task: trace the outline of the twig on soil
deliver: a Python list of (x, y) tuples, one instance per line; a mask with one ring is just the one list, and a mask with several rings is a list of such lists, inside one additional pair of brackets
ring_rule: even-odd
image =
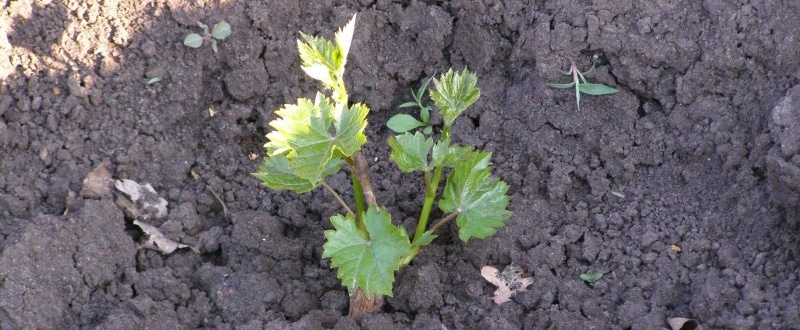
[(207, 186), (207, 190), (211, 192), (214, 197), (219, 201), (223, 208), (223, 213), (226, 218), (228, 214), (228, 212), (227, 207), (225, 203), (215, 191), (210, 187), (212, 186)]

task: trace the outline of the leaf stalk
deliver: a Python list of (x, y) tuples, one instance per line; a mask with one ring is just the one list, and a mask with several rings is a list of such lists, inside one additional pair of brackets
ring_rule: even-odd
[(329, 185), (324, 181), (322, 181), (321, 184), (324, 188), (330, 192), (333, 196), (350, 215), (357, 216), (337, 192)]

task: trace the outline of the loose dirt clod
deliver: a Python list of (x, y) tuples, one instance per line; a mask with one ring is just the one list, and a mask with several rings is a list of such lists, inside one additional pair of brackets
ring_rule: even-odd
[(527, 291), (527, 286), (533, 283), (532, 277), (522, 278), (523, 270), (513, 264), (506, 267), (502, 273), (497, 268), (490, 266), (484, 266), (481, 270), (481, 275), (488, 281), (499, 288), (494, 292), (494, 297), (489, 298), (499, 305), (510, 300), (513, 295), (521, 291)]
[(97, 199), (98, 198), (111, 196), (111, 175), (108, 170), (106, 164), (102, 164), (89, 172), (82, 182), (82, 188), (80, 192), (80, 195), (85, 198)]

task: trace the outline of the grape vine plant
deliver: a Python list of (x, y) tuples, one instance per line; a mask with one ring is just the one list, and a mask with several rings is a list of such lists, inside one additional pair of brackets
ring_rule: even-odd
[[(258, 173), (253, 173), (267, 188), (305, 193), (321, 186), (333, 195), (346, 212), (329, 218), (334, 229), (326, 231), (322, 258), (331, 258), (331, 268), (338, 268), (337, 275), (351, 294), (350, 315), (355, 318), (380, 306), (383, 296), (391, 296), (395, 272), (410, 263), (420, 250), (436, 238), (437, 229), (454, 219), (458, 227), (458, 237), (465, 242), (472, 238), (484, 238), (494, 234), (510, 217), (508, 184), (491, 176), (490, 163), (491, 153), (452, 143), (450, 133), (453, 123), (480, 95), (476, 75), (465, 69), (461, 72), (449, 71), (433, 81), (430, 96), (443, 121), (439, 133), (429, 129), (429, 125), (406, 125), (406, 131), (388, 139), (392, 151), (390, 157), (403, 173), (416, 172), (425, 176), (425, 196), (414, 236), (410, 237), (404, 227), (393, 224), (391, 214), (376, 201), (369, 178), (369, 167), (360, 149), (367, 141), (364, 131), (369, 108), (362, 103), (350, 104), (343, 79), (346, 60), (354, 31), (356, 16), (336, 33), (333, 41), (302, 33), (298, 45), (303, 70), (330, 91), (330, 96), (318, 91), (313, 100), (302, 98), (275, 111), (279, 118), (269, 124), (274, 130), (267, 134), (266, 155)], [(349, 168), (353, 189), (353, 209), (324, 179), (340, 171), (345, 166)], [(445, 215), (430, 227), (429, 220), (444, 174), (447, 178), (437, 205)], [(414, 95), (420, 107), (422, 90)]]

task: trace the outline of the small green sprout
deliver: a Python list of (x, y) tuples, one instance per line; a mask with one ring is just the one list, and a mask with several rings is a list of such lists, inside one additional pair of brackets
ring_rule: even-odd
[(561, 71), (564, 75), (573, 75), (573, 82), (567, 84), (551, 83), (547, 83), (548, 86), (560, 89), (575, 87), (576, 100), (578, 109), (580, 112), (580, 93), (582, 92), (589, 95), (603, 95), (617, 93), (618, 90), (602, 84), (598, 84), (588, 83), (585, 78), (584, 75), (588, 74), (594, 70), (595, 64), (593, 63), (592, 67), (586, 72), (580, 72), (574, 62), (572, 62), (569, 71)]
[(603, 277), (604, 274), (600, 272), (596, 272), (598, 273), (588, 273), (580, 275), (580, 278), (586, 282), (590, 285), (592, 285), (596, 282)]
[(213, 26), (213, 27), (209, 33), (209, 27), (201, 22), (197, 22), (199, 26), (203, 29), (203, 35), (192, 33), (186, 36), (183, 43), (187, 46), (193, 48), (199, 48), (206, 42), (210, 42), (214, 52), (217, 52), (217, 40), (223, 40), (232, 34), (231, 26), (225, 21), (221, 21)]
[(432, 133), (432, 126), (430, 122), (430, 107), (422, 103), (422, 98), (429, 84), (433, 80), (433, 76), (424, 81), (420, 88), (416, 92), (412, 89), (411, 93), (414, 100), (413, 102), (407, 102), (399, 105), (399, 108), (412, 107), (417, 106), (420, 110), (420, 120), (418, 120), (412, 116), (407, 114), (398, 114), (389, 119), (385, 125), (397, 133), (404, 133), (416, 128), (423, 127), (423, 133), (429, 135)]
[(158, 82), (162, 81), (162, 77), (161, 76), (158, 76), (150, 78), (147, 82), (148, 85), (151, 85)]

